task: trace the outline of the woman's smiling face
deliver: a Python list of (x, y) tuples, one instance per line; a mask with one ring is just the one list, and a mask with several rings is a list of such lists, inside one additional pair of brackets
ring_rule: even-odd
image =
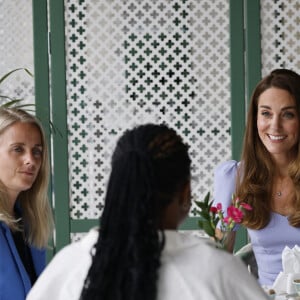
[(296, 105), (296, 102), (293, 96), (287, 91), (282, 89), (271, 87), (263, 92), (258, 99), (257, 129), (260, 139), (266, 148), (275, 159), (278, 156), (284, 156), (290, 160), (294, 157), (299, 138), (299, 118)]

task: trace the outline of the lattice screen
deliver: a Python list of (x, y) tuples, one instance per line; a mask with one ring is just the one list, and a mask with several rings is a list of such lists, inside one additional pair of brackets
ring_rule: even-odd
[[(12, 70), (18, 68), (28, 68), (33, 74), (33, 44), (32, 9), (32, 0), (26, 0), (20, 1), (14, 0), (0, 0), (0, 66), (0, 77)], [(14, 74), (1, 84), (0, 90), (0, 94), (16, 98), (23, 98), (25, 103), (34, 103), (34, 80), (25, 72), (21, 71)], [(7, 100), (0, 102), (1, 104)]]
[(292, 69), (297, 72), (300, 72), (300, 0), (261, 0), (261, 16), (262, 24), (261, 28), (262, 40), (262, 72), (263, 76), (270, 72), (272, 69), (279, 68), (287, 68)]
[[(230, 158), (230, 138), (229, 49), (229, 0), (144, 0), (88, 0), (65, 0), (68, 100), (68, 120), (69, 132), (71, 215), (73, 219), (96, 218), (101, 214), (106, 183), (110, 168), (110, 157), (116, 140), (124, 130), (136, 124), (148, 122), (165, 122), (176, 129), (190, 145), (190, 152), (193, 160), (194, 192), (200, 198), (212, 188), (212, 169), (219, 162)], [(300, 71), (299, 23), (300, 19), (300, 0), (261, 0), (262, 60), (262, 74), (264, 75), (274, 68), (285, 67)], [(10, 70), (20, 67), (26, 67), (33, 71), (32, 24), (32, 1), (0, 0), (0, 36), (1, 40), (0, 47), (0, 76)], [(17, 97), (24, 97), (29, 103), (34, 101), (33, 80), (24, 73), (19, 73), (0, 88), (1, 92)]]
[(166, 123), (176, 129), (190, 146), (190, 152), (193, 162), (193, 174), (194, 178), (193, 191), (201, 200), (207, 192), (212, 190), (213, 170), (217, 163), (231, 157), (229, 76), (230, 72), (229, 51), (229, 0), (166, 0), (132, 1), (90, 0), (88, 1), (65, 1), (66, 20), (68, 103), (69, 149), (70, 158), (69, 162), (71, 203), (71, 215), (73, 219), (98, 218), (101, 214), (106, 184), (110, 170), (110, 159), (116, 140), (125, 129), (145, 122)]

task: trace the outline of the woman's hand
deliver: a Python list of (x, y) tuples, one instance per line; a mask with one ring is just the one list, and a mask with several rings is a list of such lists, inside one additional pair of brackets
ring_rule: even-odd
[[(225, 248), (228, 252), (233, 253), (235, 241), (236, 233), (235, 231), (230, 231), (232, 232), (228, 232), (227, 235), (225, 243)], [(223, 233), (219, 228), (216, 228), (215, 233), (215, 235), (218, 240), (222, 240), (222, 239), (224, 235), (224, 231)]]

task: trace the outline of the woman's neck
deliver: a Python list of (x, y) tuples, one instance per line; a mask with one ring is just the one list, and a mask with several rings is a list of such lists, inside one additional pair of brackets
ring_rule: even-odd
[(16, 197), (11, 197), (11, 195), (8, 195), (9, 211), (9, 213), (12, 217), (14, 214), (14, 209), (16, 201)]
[(272, 155), (272, 158), (275, 164), (276, 173), (277, 173), (279, 177), (284, 177), (288, 176), (288, 170), (287, 166), (295, 159), (295, 155), (290, 153), (288, 154), (282, 154)]

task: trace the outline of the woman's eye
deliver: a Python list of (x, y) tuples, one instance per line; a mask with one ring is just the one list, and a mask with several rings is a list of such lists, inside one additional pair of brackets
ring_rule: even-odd
[(269, 111), (262, 111), (261, 114), (262, 116), (269, 117), (271, 115)]
[(20, 147), (16, 147), (13, 149), (15, 152), (19, 152), (18, 153), (23, 151), (24, 150)]
[(33, 149), (33, 155), (37, 157), (43, 156), (42, 155), (42, 150), (37, 148), (38, 149)]
[(283, 117), (287, 119), (291, 119), (295, 117), (295, 114), (292, 112), (284, 112)]

